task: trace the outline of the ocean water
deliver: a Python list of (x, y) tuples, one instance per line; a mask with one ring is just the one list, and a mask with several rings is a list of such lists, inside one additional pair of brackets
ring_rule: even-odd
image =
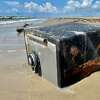
[(44, 21), (44, 19), (34, 19), (30, 20), (31, 19), (27, 20), (21, 20), (14, 22), (16, 21), (10, 21), (0, 22), (0, 54), (5, 53), (9, 53), (13, 52), (22, 51), (25, 49), (24, 43), (23, 36), (18, 36), (17, 32), (16, 31), (17, 27), (23, 26), (25, 23), (32, 24), (32, 26), (34, 26), (38, 25)]

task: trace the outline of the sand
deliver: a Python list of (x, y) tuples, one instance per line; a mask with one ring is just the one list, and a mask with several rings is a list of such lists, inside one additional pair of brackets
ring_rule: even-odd
[(100, 18), (99, 17), (95, 18), (94, 17), (92, 18), (86, 17), (88, 18), (60, 18), (50, 19), (46, 21), (44, 21), (44, 24), (43, 22), (41, 26), (46, 26), (50, 25), (48, 26), (53, 25), (66, 23), (74, 23), (72, 22), (76, 23), (89, 24), (96, 25), (100, 25)]
[(27, 60), (24, 46), (23, 48), (20, 49), (22, 50), (21, 52), (18, 48), (16, 53), (15, 51), (9, 52), (0, 52), (0, 100), (99, 100), (100, 98), (100, 72), (96, 72), (91, 75), (88, 77), (84, 79), (79, 82), (74, 84), (71, 86), (61, 89), (55, 86), (50, 82), (40, 77), (32, 72), (31, 67), (27, 65)]
[(1, 59), (0, 60), (2, 61), (0, 64), (0, 100), (99, 100), (100, 98), (100, 94), (99, 96), (100, 90), (100, 72), (96, 72), (91, 75), (88, 77), (73, 85), (69, 87), (64, 88), (62, 89), (58, 88), (55, 86), (50, 82), (40, 77), (32, 72), (31, 67), (27, 65), (26, 57), (23, 54), (23, 57), (20, 57), (20, 54), (16, 59), (9, 55), (9, 61), (7, 57), (6, 57), (5, 61)]

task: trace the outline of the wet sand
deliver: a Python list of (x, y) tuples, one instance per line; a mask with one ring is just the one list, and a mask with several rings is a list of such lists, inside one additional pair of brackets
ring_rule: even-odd
[[(17, 51), (8, 51), (9, 48), (7, 47), (8, 41), (6, 35), (1, 38), (5, 40), (5, 45), (2, 47), (1, 43), (0, 46), (0, 51), (1, 49), (0, 56), (0, 100), (99, 100), (100, 98), (100, 72), (96, 72), (91, 75), (88, 77), (73, 85), (62, 89), (58, 88), (55, 86), (50, 82), (37, 76), (37, 75), (32, 72), (31, 67), (27, 65), (27, 61), (25, 51), (24, 45), (23, 38), (20, 40), (21, 39), (15, 40), (21, 43), (18, 47), (18, 45), (14, 47), (14, 43), (15, 44), (17, 43), (12, 40), (11, 39), (11, 37), (9, 37), (12, 42), (8, 43), (12, 46), (10, 48), (11, 50), (15, 49)], [(15, 32), (14, 34), (16, 34)]]

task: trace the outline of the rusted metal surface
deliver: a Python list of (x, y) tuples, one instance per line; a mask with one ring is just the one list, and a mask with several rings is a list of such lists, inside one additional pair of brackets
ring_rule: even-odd
[(65, 84), (69, 85), (74, 83), (92, 74), (92, 73), (100, 70), (100, 58), (97, 58), (93, 60), (90, 60), (87, 62), (83, 64), (78, 67), (76, 67), (72, 69), (68, 72), (66, 74), (64, 78), (64, 80), (66, 80)]
[(78, 55), (80, 51), (77, 47), (71, 47), (71, 48), (70, 52), (72, 56), (72, 60), (75, 65), (75, 59)]
[[(36, 46), (36, 50), (34, 47), (34, 45), (33, 43), (35, 42), (37, 43), (41, 45), (42, 44), (44, 49), (44, 46), (48, 47), (49, 46), (48, 44), (49, 42), (55, 45), (57, 47), (53, 48), (57, 51), (52, 54), (56, 53), (56, 58), (55, 63), (58, 63), (54, 67), (51, 74), (53, 73), (53, 70), (56, 73), (57, 70), (57, 74), (53, 74), (55, 75), (52, 78), (56, 76), (57, 77), (57, 81), (56, 83), (61, 87), (63, 87), (63, 85), (70, 85), (88, 76), (92, 73), (99, 70), (100, 68), (100, 33), (100, 27), (95, 26), (91, 25), (82, 24), (76, 23), (66, 23), (68, 24), (56, 25), (55, 25), (47, 27), (41, 27), (25, 29), (25, 32), (28, 37), (28, 41), (27, 45), (28, 49), (28, 53), (32, 53), (32, 51), (34, 51), (40, 54), (41, 51), (42, 53), (42, 46), (39, 47), (39, 52), (37, 48), (39, 46)], [(44, 62), (45, 64), (43, 66), (42, 67), (45, 65), (49, 66), (52, 63), (47, 62), (45, 63), (45, 59), (42, 62), (42, 58), (43, 60), (44, 55), (48, 55), (49, 48), (45, 48), (46, 52), (44, 53), (43, 57), (41, 55), (40, 62), (41, 60), (43, 65)], [(44, 57), (48, 59), (48, 56)], [(51, 76), (49, 75), (49, 73), (47, 77)], [(47, 73), (49, 72), (44, 71)], [(33, 41), (35, 41), (34, 42), (30, 42)], [(40, 39), (41, 37), (41, 41)], [(51, 59), (53, 59), (52, 57)], [(46, 67), (48, 68), (50, 67)], [(38, 44), (35, 44), (36, 45)]]
[(82, 69), (80, 75), (83, 77), (85, 77), (96, 71), (100, 70), (100, 58), (98, 58), (94, 60), (91, 60), (87, 62), (80, 66)]

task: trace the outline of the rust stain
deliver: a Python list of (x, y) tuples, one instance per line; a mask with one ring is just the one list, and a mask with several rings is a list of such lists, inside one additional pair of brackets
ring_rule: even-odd
[(100, 69), (100, 58), (97, 58), (93, 60), (90, 60), (87, 62), (77, 67), (73, 68), (68, 72), (67, 72), (65, 76), (64, 75), (65, 84), (70, 85), (88, 76), (94, 72), (99, 71)]
[(80, 51), (79, 50), (77, 47), (71, 47), (71, 52), (70, 52), (72, 56), (72, 60), (74, 64), (76, 62), (75, 59)]
[(82, 68), (80, 76), (81, 75), (83, 77), (85, 77), (98, 70), (100, 70), (100, 58), (96, 58), (95, 60), (91, 60), (87, 62), (80, 66)]
[(100, 44), (98, 44), (97, 49), (96, 47), (97, 53), (98, 53), (100, 49)]

